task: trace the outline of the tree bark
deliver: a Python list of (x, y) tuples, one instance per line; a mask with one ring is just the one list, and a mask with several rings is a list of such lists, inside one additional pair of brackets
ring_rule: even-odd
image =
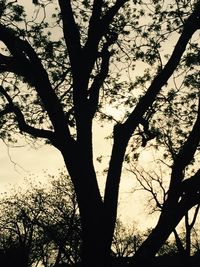
[(83, 229), (83, 244), (82, 249), (83, 247), (82, 254), (82, 266), (85, 267), (110, 267), (110, 248), (107, 246), (106, 241), (104, 229), (105, 228), (100, 225), (100, 221), (98, 226), (100, 228), (95, 228), (95, 223), (92, 225), (95, 229)]
[(185, 255), (185, 250), (180, 238), (175, 228), (173, 232), (174, 233), (176, 244), (178, 250), (178, 254), (181, 255)]
[(183, 217), (184, 216), (184, 212), (180, 209), (171, 209), (173, 210), (169, 210), (162, 213), (156, 226), (152, 231), (151, 233), (141, 246), (133, 257), (132, 266), (136, 267), (137, 266), (144, 266), (150, 262), (164, 243)]

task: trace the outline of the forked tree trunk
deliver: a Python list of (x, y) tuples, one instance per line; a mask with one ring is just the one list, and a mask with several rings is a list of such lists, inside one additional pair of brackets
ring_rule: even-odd
[[(110, 216), (107, 216), (105, 211), (104, 204), (101, 197), (96, 179), (96, 175), (93, 169), (92, 161), (90, 162), (86, 156), (81, 156), (83, 153), (80, 152), (84, 149), (76, 152), (76, 158), (73, 160), (72, 156), (69, 158), (67, 151), (63, 150), (62, 153), (68, 170), (73, 182), (77, 198), (80, 213), (82, 233), (82, 239), (81, 260), (82, 262), (81, 267), (110, 267), (110, 248), (112, 240), (110, 240), (112, 237), (108, 228), (108, 221), (107, 221)], [(114, 231), (114, 229), (110, 229)]]

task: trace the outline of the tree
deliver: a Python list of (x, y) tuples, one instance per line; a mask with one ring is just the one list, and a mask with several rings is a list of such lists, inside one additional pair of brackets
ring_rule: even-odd
[(74, 191), (71, 182), (64, 173), (60, 173), (59, 177), (51, 177), (48, 185), (38, 185), (32, 182), (26, 185), (29, 187), (25, 191), (19, 188), (10, 192), (10, 194), (1, 196), (0, 209), (0, 228), (1, 232), (0, 237), (0, 250), (5, 257), (4, 263), (8, 266), (18, 266), (29, 267), (41, 262), (46, 267), (48, 267), (63, 263), (71, 265), (80, 262), (80, 251), (81, 237), (80, 220)]
[[(80, 262), (81, 231), (80, 219), (77, 202), (73, 186), (67, 175), (63, 172), (61, 172), (58, 177), (50, 176), (50, 182), (48, 190), (42, 200), (43, 204), (42, 215), (34, 223), (42, 228), (44, 232), (44, 234), (50, 242), (53, 248), (49, 253), (49, 258), (52, 258), (52, 250), (54, 255), (54, 263), (55, 265), (63, 263), (71, 265)], [(39, 194), (40, 190), (36, 190), (35, 195)]]
[[(161, 214), (164, 206), (167, 196), (168, 185), (165, 179), (166, 174), (160, 167), (160, 171), (158, 174), (154, 169), (152, 172), (143, 170), (140, 167), (139, 169), (134, 166), (130, 166), (129, 171), (134, 174), (140, 186), (137, 190), (143, 190), (149, 193), (150, 197), (147, 200), (150, 213), (161, 212)], [(173, 251), (177, 251), (180, 255), (190, 257), (191, 253), (192, 239), (191, 241), (192, 234), (192, 230), (197, 220), (199, 209), (199, 204), (190, 210), (187, 210), (184, 216), (184, 224), (185, 232), (182, 228), (181, 239), (176, 229), (173, 230), (174, 235), (177, 247), (176, 250), (173, 248), (174, 244), (170, 244), (166, 243), (164, 245), (161, 249), (162, 253), (161, 254), (160, 249), (158, 253), (163, 255), (163, 250), (165, 253), (168, 249), (167, 247)]]
[[(34, 266), (41, 263), (46, 267), (61, 265), (66, 266), (71, 266), (80, 262), (81, 227), (80, 220), (76, 198), (72, 183), (65, 173), (61, 172), (58, 177), (50, 176), (47, 183), (43, 184), (30, 181), (26, 181), (26, 190), (20, 187), (14, 188), (7, 194), (2, 194), (0, 204), (0, 228), (1, 232), (0, 237), (0, 252), (5, 257), (4, 262), (10, 266), (16, 265), (28, 267), (29, 266)], [(121, 220), (117, 218), (112, 245), (112, 253), (113, 259), (116, 258), (116, 263), (124, 258), (130, 259), (134, 254), (142, 243), (144, 236), (138, 230), (135, 225), (127, 227), (123, 225)]]
[(120, 258), (127, 257), (133, 257), (143, 240), (143, 238), (141, 234), (135, 226), (124, 226), (120, 219), (117, 219), (116, 223), (115, 228), (112, 245), (112, 250), (114, 257)]
[[(137, 159), (140, 147), (145, 148), (155, 140), (160, 149), (164, 143), (173, 156), (167, 158), (163, 152), (160, 159), (171, 163), (172, 169), (168, 194), (158, 224), (134, 256), (135, 265), (147, 260), (154, 256), (172, 231), (189, 209), (199, 202), (199, 173), (197, 159), (199, 140), (200, 115), (199, 108), (199, 74), (198, 70), (199, 58), (199, 45), (195, 38), (200, 27), (199, 15), (200, 5), (199, 1), (190, 0), (172, 1), (130, 1), (126, 0), (106, 1), (101, 0), (75, 1), (39, 1), (28, 10), (26, 15), (23, 6), (9, 0), (0, 2), (0, 40), (2, 44), (0, 59), (1, 87), (1, 137), (8, 141), (15, 141), (16, 136), (22, 135), (44, 140), (58, 149), (62, 155), (75, 189), (80, 212), (82, 233), (82, 260), (83, 266), (109, 266), (110, 251), (116, 218), (119, 186), (124, 160)], [(116, 121), (115, 117), (105, 114), (105, 103), (124, 110), (123, 118), (115, 124), (112, 135), (113, 144), (106, 175), (105, 193), (101, 196), (97, 181), (97, 173), (94, 166), (92, 126), (96, 118)], [(141, 66), (145, 66), (139, 75), (135, 75)], [(130, 149), (129, 157), (125, 153)], [(167, 140), (169, 133), (172, 138)], [(174, 47), (168, 47), (172, 43)], [(33, 15), (29, 17), (31, 11)]]
[(1, 198), (0, 209), (1, 218), (0, 221), (1, 238), (0, 245), (0, 249), (4, 257), (0, 259), (7, 266), (14, 266), (30, 267), (40, 256), (41, 242), (41, 238), (43, 238), (43, 234), (40, 228), (36, 225), (31, 222), (39, 216), (40, 209), (37, 201), (34, 203), (33, 199), (30, 199), (29, 196), (23, 196), (19, 193), (13, 192), (10, 196), (3, 196), (4, 199)]

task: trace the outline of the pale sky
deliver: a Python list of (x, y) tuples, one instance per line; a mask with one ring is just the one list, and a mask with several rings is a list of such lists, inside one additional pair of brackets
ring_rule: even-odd
[[(46, 181), (45, 173), (50, 175), (55, 174), (59, 174), (59, 169), (63, 169), (64, 163), (61, 155), (59, 151), (53, 147), (48, 145), (44, 145), (36, 149), (32, 148), (28, 145), (22, 146), (24, 147), (9, 148), (0, 140), (0, 148), (1, 152), (0, 159), (0, 192), (8, 191), (14, 186), (23, 186), (25, 179), (31, 178), (44, 182)], [(132, 193), (135, 182), (133, 175), (127, 174), (121, 180), (119, 200), (119, 207), (118, 211), (119, 215), (125, 224), (130, 225), (134, 222), (138, 223), (138, 228), (145, 229), (147, 225), (146, 223), (148, 220), (148, 225), (151, 226), (155, 223), (154, 216), (148, 216), (148, 211), (143, 205), (146, 201), (141, 198), (141, 194), (145, 196), (144, 192), (139, 191), (134, 193)], [(108, 133), (108, 129), (111, 130), (111, 124), (104, 129), (97, 124), (94, 128), (93, 132), (94, 134), (94, 143), (95, 147), (94, 152), (94, 158), (101, 155), (104, 155), (103, 164), (96, 163), (97, 170), (100, 171), (107, 167), (110, 153), (112, 140), (106, 140), (105, 137)], [(100, 176), (99, 181), (100, 187), (103, 187), (105, 179)], [(148, 165), (148, 154), (146, 158)], [(144, 155), (142, 160), (145, 162)]]
[(39, 179), (43, 179), (44, 171), (47, 171), (47, 173), (52, 174), (58, 172), (58, 169), (63, 167), (63, 161), (61, 156), (59, 152), (54, 148), (47, 145), (43, 146), (37, 149), (34, 149), (28, 146), (13, 148), (8, 148), (1, 140), (0, 147), (1, 151), (0, 162), (0, 191), (8, 190), (11, 185), (17, 184), (21, 184), (25, 178), (33, 174), (39, 178)]

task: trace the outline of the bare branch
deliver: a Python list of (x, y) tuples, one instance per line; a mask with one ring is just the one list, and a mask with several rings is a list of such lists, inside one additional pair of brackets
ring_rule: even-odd
[[(163, 195), (167, 194), (166, 193), (164, 188), (163, 183), (160, 178), (159, 178), (157, 174), (154, 174), (157, 176), (155, 177), (151, 174), (144, 171), (146, 170), (143, 170), (139, 171), (139, 170), (135, 168), (136, 174), (137, 172), (136, 178), (140, 185), (141, 185), (142, 189), (148, 192), (152, 195), (152, 199), (155, 201), (156, 205), (156, 207), (162, 210), (163, 204), (159, 199), (158, 197), (158, 193), (156, 192), (155, 187), (153, 184), (153, 182), (158, 183), (158, 184), (161, 188), (163, 191)], [(164, 196), (163, 197), (164, 199)]]

